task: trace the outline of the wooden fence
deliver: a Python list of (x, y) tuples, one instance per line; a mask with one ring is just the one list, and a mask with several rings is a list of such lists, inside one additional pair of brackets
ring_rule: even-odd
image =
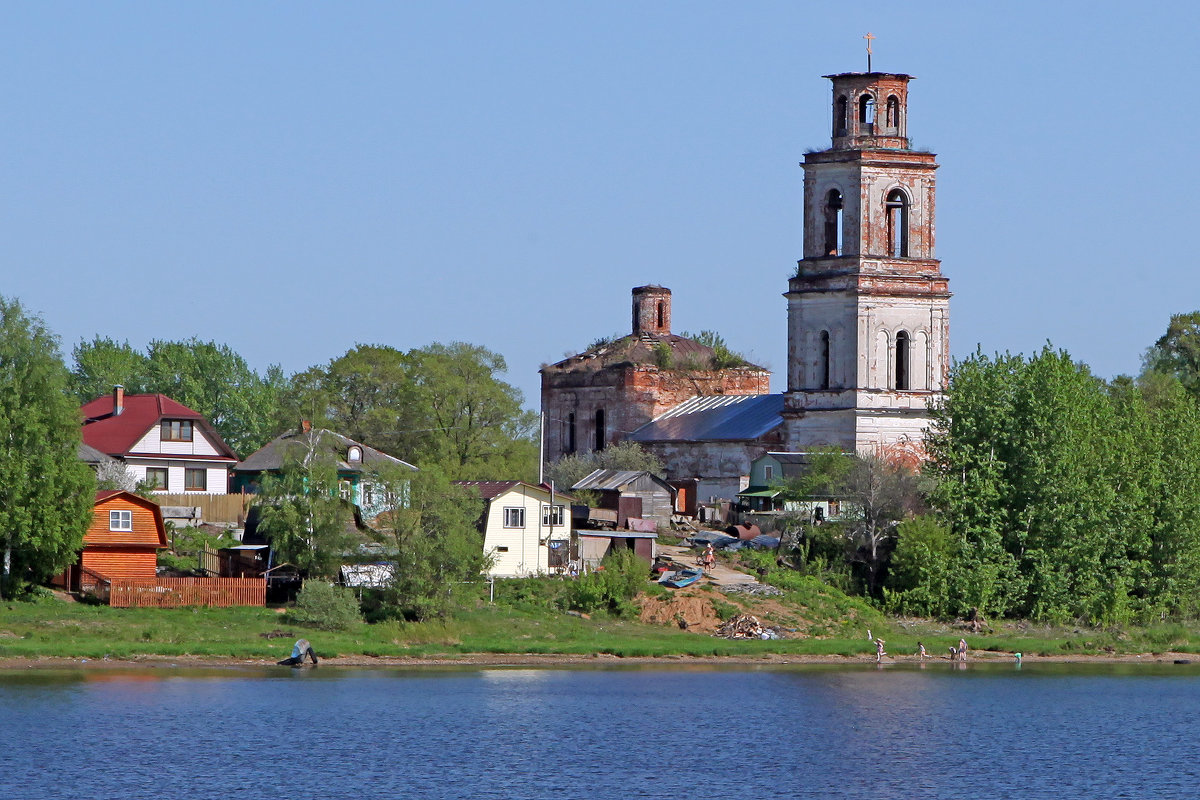
[(250, 504), (256, 496), (244, 493), (230, 494), (177, 494), (155, 493), (152, 499), (161, 506), (170, 507), (200, 507), (203, 521), (211, 523), (243, 524)]
[(259, 578), (159, 578), (154, 580), (138, 580), (112, 579), (109, 591), (109, 604), (114, 607), (146, 607), (173, 608), (187, 606), (227, 607), (232, 606), (265, 606), (266, 580)]

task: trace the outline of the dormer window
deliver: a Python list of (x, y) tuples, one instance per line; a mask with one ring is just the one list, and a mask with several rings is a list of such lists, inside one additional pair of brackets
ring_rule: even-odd
[(188, 442), (193, 441), (193, 423), (189, 420), (163, 420), (161, 423), (161, 441)]
[(350, 463), (360, 463), (362, 460), (362, 451), (360, 447), (356, 446), (352, 446), (348, 449), (347, 456), (347, 461)]

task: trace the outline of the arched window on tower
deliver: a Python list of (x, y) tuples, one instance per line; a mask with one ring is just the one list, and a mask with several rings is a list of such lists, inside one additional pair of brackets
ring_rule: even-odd
[(574, 412), (568, 414), (567, 448), (567, 453), (573, 453), (576, 451), (576, 418)]
[(598, 409), (595, 414), (595, 441), (594, 450), (599, 451), (603, 450), (605, 446), (605, 414), (604, 409)]
[(896, 334), (895, 347), (895, 389), (900, 390), (909, 390), (910, 339), (909, 334), (905, 331), (901, 331)]
[(824, 255), (838, 255), (842, 254), (843, 202), (842, 194), (836, 189), (831, 189), (827, 195), (825, 207)]
[(848, 124), (848, 102), (846, 96), (838, 97), (836, 107), (834, 125), (834, 136), (842, 136), (846, 135)]
[(830, 336), (828, 331), (821, 331), (820, 336), (820, 365), (819, 369), (820, 385), (821, 389), (830, 389)]
[(886, 105), (886, 124), (888, 128), (898, 128), (899, 124), (899, 101), (896, 96), (892, 95), (888, 97)]
[(887, 195), (886, 202), (887, 240), (887, 253), (889, 257), (909, 257), (909, 204), (907, 196), (899, 189), (895, 189)]
[(875, 115), (875, 99), (869, 94), (863, 94), (859, 99), (859, 122), (863, 132), (868, 133), (872, 132)]

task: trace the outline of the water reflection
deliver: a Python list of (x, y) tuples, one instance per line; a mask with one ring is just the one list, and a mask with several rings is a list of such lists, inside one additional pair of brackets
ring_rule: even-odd
[[(661, 797), (687, 784), (703, 797), (897, 796), (926, 791), (953, 798), (1015, 793), (1020, 797), (1101, 796), (1189, 796), (1199, 783), (1189, 720), (1200, 708), (1200, 670), (1189, 667), (1113, 666), (971, 664), (963, 671), (932, 663), (865, 667), (558, 669), (491, 669), (283, 670), (277, 669), (129, 670), (0, 673), (0, 769), (22, 797), (77, 798), (78, 776), (87, 776), (91, 795), (106, 797), (174, 793), (197, 798), (277, 794), (299, 781), (326, 796), (453, 798)], [(146, 759), (146, 742), (153, 742), (154, 758)], [(241, 761), (230, 753), (254, 753)]]

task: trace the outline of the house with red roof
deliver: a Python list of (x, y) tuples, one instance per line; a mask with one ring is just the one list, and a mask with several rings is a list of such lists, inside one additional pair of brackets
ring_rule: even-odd
[(84, 443), (100, 452), (123, 461), (138, 480), (153, 484), (157, 490), (166, 493), (227, 494), (230, 470), (237, 461), (235, 454), (201, 414), (161, 394), (124, 394), (123, 388), (118, 386), (111, 395), (98, 398), (82, 406)]
[(509, 481), (457, 481), (456, 484), (478, 491), (483, 504), (479, 527), (484, 537), (484, 550), (494, 558), (489, 574), (496, 577), (521, 577), (565, 572), (572, 557), (572, 522), (569, 505), (571, 498), (550, 488), (513, 480)]

